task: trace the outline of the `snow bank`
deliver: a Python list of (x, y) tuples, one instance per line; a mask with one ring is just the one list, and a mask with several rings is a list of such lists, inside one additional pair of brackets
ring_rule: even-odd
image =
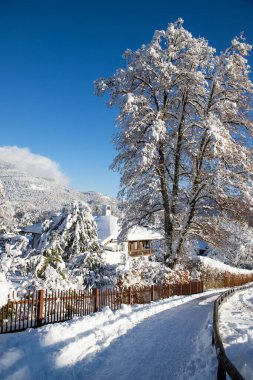
[(223, 303), (220, 309), (220, 319), (219, 324), (222, 341), (227, 355), (246, 380), (253, 379), (253, 363), (252, 359), (253, 355), (253, 332), (252, 328), (253, 322), (253, 315), (252, 311), (253, 307), (253, 289), (251, 288), (234, 294), (233, 296)]

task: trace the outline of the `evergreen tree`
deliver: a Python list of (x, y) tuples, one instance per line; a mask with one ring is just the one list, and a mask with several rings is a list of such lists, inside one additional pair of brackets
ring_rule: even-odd
[[(70, 273), (68, 275), (72, 274), (83, 278), (83, 283), (93, 285), (98, 279), (103, 266), (102, 252), (97, 235), (97, 227), (87, 204), (83, 202), (74, 202), (69, 205), (64, 207), (62, 211), (44, 222), (43, 227), (44, 232), (41, 237), (38, 249), (41, 252), (44, 259), (40, 261), (39, 269), (37, 271), (37, 275), (40, 277), (44, 276), (48, 265), (59, 270), (62, 277), (66, 276), (65, 264)], [(88, 279), (90, 276), (94, 278), (93, 273), (97, 280)]]

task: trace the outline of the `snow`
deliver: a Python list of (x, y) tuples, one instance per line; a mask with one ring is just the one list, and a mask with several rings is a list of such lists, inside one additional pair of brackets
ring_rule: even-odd
[(62, 377), (66, 379), (132, 379), (197, 379), (201, 378), (214, 379), (216, 370), (216, 359), (214, 350), (211, 344), (211, 321), (213, 301), (218, 295), (218, 291), (209, 291), (204, 294), (188, 296), (174, 297), (149, 304), (132, 306), (123, 305), (119, 311), (112, 311), (107, 307), (101, 312), (62, 323), (47, 326), (37, 329), (30, 329), (24, 332), (0, 336), (0, 349), (3, 354), (0, 359), (0, 379), (17, 379), (21, 380), (40, 379), (58, 379)]
[(117, 251), (119, 252), (105, 250), (102, 254), (102, 256), (107, 264), (113, 265), (122, 264), (122, 255), (125, 255), (126, 253), (122, 251), (123, 252)]
[(222, 305), (220, 309), (220, 317), (219, 324), (222, 341), (227, 355), (232, 362), (240, 372), (245, 379), (253, 379), (253, 363), (252, 359), (253, 355), (253, 332), (252, 328), (253, 322), (253, 297), (252, 288), (245, 290), (236, 293), (224, 303)]
[(7, 304), (8, 300), (8, 295), (10, 291), (11, 287), (11, 286), (8, 282), (4, 273), (2, 271), (0, 274), (0, 308), (5, 305)]
[(18, 213), (17, 220), (12, 220), (8, 224), (13, 224), (14, 221), (19, 225), (27, 225), (40, 220), (45, 217), (45, 213), (58, 212), (65, 205), (70, 203), (74, 200), (88, 202), (91, 208), (96, 209), (96, 212), (101, 212), (102, 205), (109, 204), (113, 207), (114, 211), (117, 210), (117, 201), (113, 198), (103, 194), (91, 191), (87, 192), (79, 192), (65, 186), (61, 186), (56, 182), (50, 179), (34, 177), (34, 176), (21, 170), (19, 166), (12, 163), (5, 162), (0, 160), (0, 180), (2, 189), (0, 192), (5, 192), (5, 204), (9, 203), (12, 210)]
[(42, 191), (47, 190), (45, 189), (47, 188), (43, 187), (33, 184), (31, 184), (30, 187), (31, 190), (40, 190)]
[[(127, 49), (123, 56), (125, 63), (124, 68), (120, 68), (110, 77), (98, 79), (95, 83), (96, 94), (101, 96), (107, 93), (108, 106), (115, 106), (118, 110), (118, 116), (116, 120), (117, 132), (113, 140), (117, 154), (111, 166), (113, 170), (119, 172), (121, 178), (119, 195), (123, 212), (122, 225), (122, 239), (131, 226), (138, 224), (156, 228), (155, 214), (159, 211), (164, 213), (160, 219), (161, 225), (170, 225), (166, 239), (171, 256), (186, 252), (184, 243), (188, 237), (198, 237), (207, 241), (210, 247), (218, 247), (226, 250), (231, 236), (231, 227), (224, 234), (217, 222), (218, 218), (225, 219), (228, 225), (237, 221), (241, 224), (247, 223), (247, 212), (244, 211), (245, 205), (252, 203), (252, 155), (250, 147), (252, 140), (247, 125), (251, 125), (251, 120), (247, 94), (252, 94), (253, 85), (248, 75), (249, 69), (246, 56), (252, 47), (244, 43), (242, 38), (237, 39), (223, 52), (219, 53), (203, 38), (195, 38), (183, 26), (180, 19), (170, 24), (166, 30), (156, 31), (151, 41), (136, 50)], [(135, 235), (127, 240), (137, 240)], [(170, 202), (165, 201), (165, 197), (169, 198)], [(149, 236), (142, 239), (149, 240)]]
[(150, 229), (139, 226), (134, 226), (129, 232), (127, 236), (127, 240), (130, 241), (150, 240), (156, 240), (163, 239), (163, 237), (160, 233), (150, 230)]
[[(117, 240), (120, 232), (119, 218), (112, 215), (108, 215), (106, 216), (102, 216), (94, 217), (98, 227), (98, 237), (102, 245), (106, 245), (109, 241), (113, 240)], [(159, 233), (140, 226), (136, 226), (131, 228), (127, 235), (127, 241), (153, 240), (158, 240), (164, 237)]]
[(98, 231), (98, 237), (102, 245), (104, 245), (110, 241), (113, 240), (117, 240), (119, 233), (119, 231), (118, 218), (112, 215), (108, 215), (104, 216), (99, 216), (95, 218), (95, 222), (96, 222), (98, 228), (97, 233)]
[(218, 272), (222, 273), (241, 274), (252, 274), (252, 271), (244, 269), (233, 267), (225, 264), (217, 260), (216, 260), (206, 257), (199, 256), (195, 258), (194, 259), (195, 262), (199, 261), (204, 267), (216, 273)]

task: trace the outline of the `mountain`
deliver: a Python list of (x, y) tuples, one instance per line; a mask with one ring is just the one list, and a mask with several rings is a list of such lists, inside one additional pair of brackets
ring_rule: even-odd
[[(35, 177), (19, 170), (12, 164), (6, 162), (0, 161), (0, 183), (2, 183), (5, 195), (3, 202), (10, 204), (17, 220), (28, 219), (31, 221), (38, 221), (50, 212), (59, 211), (64, 205), (69, 203), (74, 200), (83, 201), (87, 202), (90, 206), (94, 214), (101, 214), (103, 204), (110, 204), (115, 213), (117, 213), (117, 203), (116, 199), (106, 195), (92, 191), (86, 192), (79, 192), (67, 187), (65, 187), (50, 179)], [(29, 213), (29, 218), (26, 217)]]

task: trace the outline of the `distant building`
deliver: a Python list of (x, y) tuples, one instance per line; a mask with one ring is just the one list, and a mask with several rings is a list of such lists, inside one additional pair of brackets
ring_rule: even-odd
[(30, 242), (31, 240), (31, 246), (33, 249), (37, 249), (38, 247), (39, 241), (43, 231), (42, 230), (42, 223), (38, 223), (36, 224), (30, 225), (19, 229), (19, 233), (22, 235), (28, 235), (28, 237), (31, 236)]
[(106, 215), (95, 217), (98, 229), (98, 237), (102, 246), (107, 250), (118, 251), (128, 251), (129, 255), (133, 257), (145, 255), (153, 255), (155, 252), (154, 242), (163, 238), (160, 234), (149, 229), (144, 227), (138, 226), (132, 228), (129, 232), (127, 236), (127, 241), (122, 243), (119, 242), (120, 227), (119, 223), (119, 219), (111, 214), (111, 210), (110, 206), (106, 206), (104, 213)]
[(98, 239), (99, 237), (100, 244), (104, 247), (109, 249), (110, 250), (117, 251), (122, 249), (124, 247), (120, 247), (119, 243), (118, 242), (118, 236), (120, 232), (120, 228), (118, 222), (118, 218), (112, 215), (111, 214), (111, 208), (108, 204), (104, 209), (104, 215), (95, 217), (95, 221), (97, 225)]

